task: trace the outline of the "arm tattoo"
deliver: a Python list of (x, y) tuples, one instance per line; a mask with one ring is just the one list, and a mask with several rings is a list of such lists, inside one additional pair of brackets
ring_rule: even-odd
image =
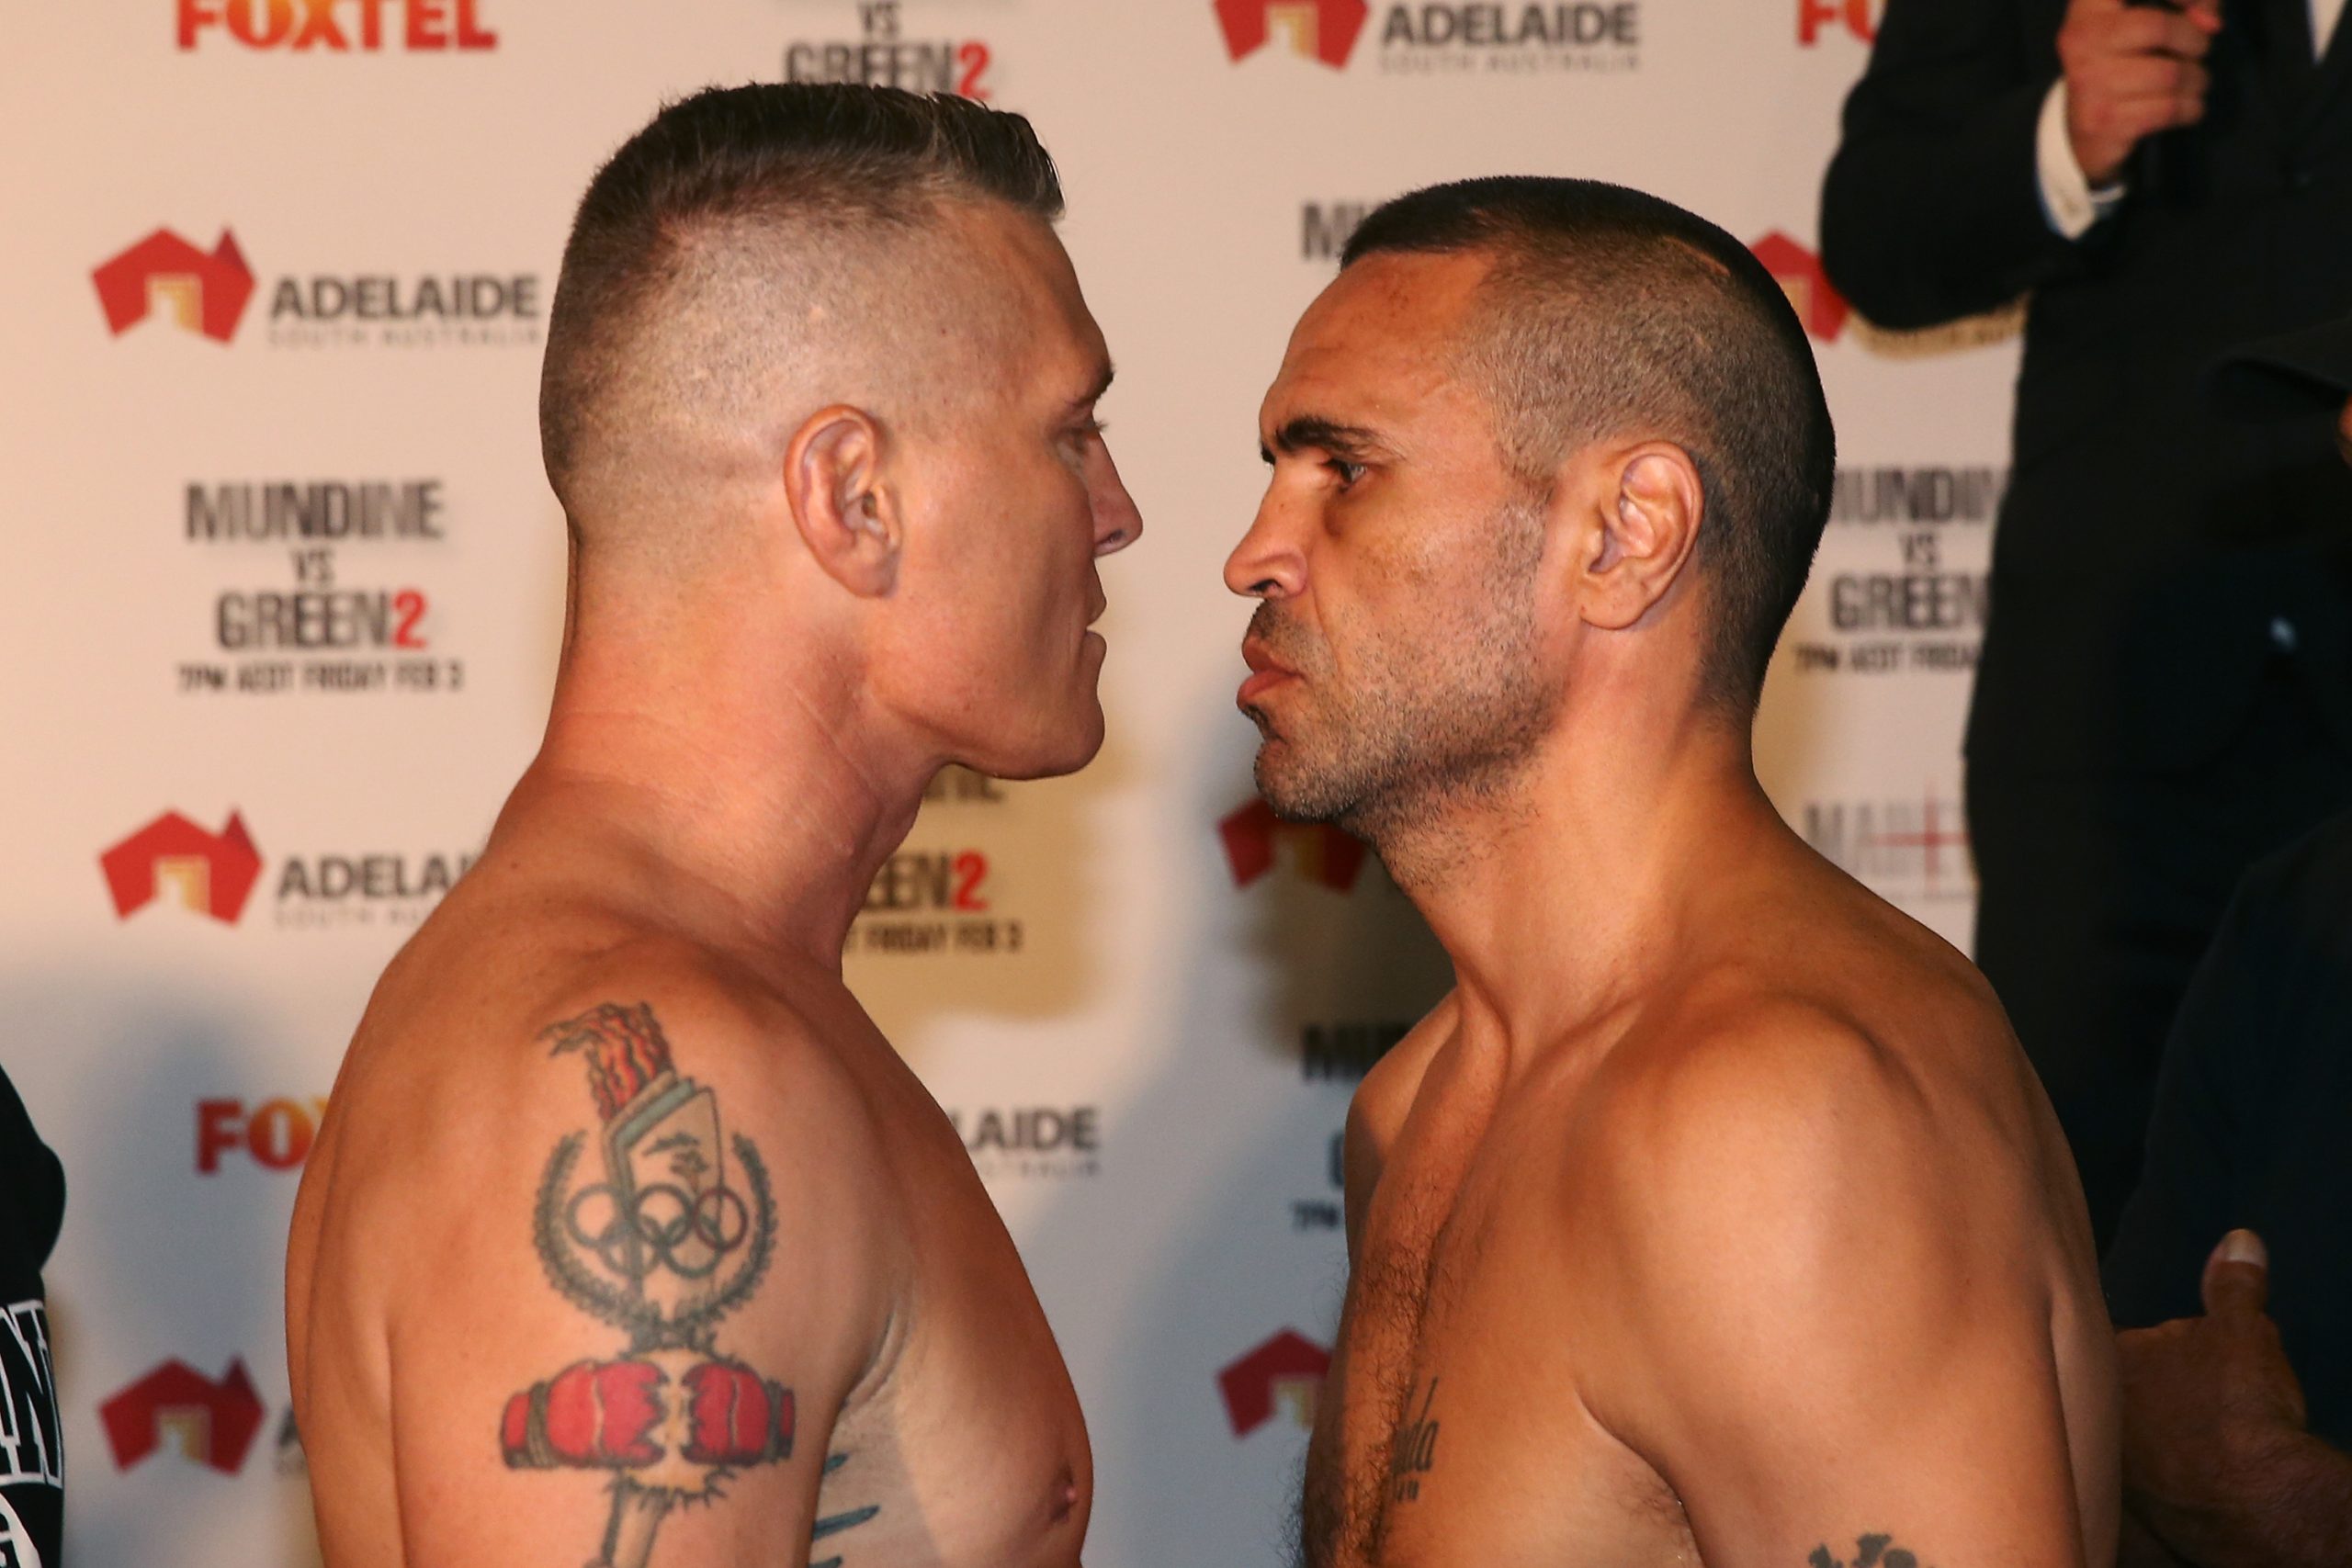
[[(645, 1568), (660, 1525), (673, 1507), (718, 1502), (738, 1469), (790, 1459), (797, 1427), (794, 1393), (725, 1353), (716, 1343), (719, 1320), (752, 1298), (773, 1258), (776, 1216), (766, 1169), (754, 1144), (741, 1134), (723, 1142), (714, 1093), (678, 1073), (650, 1006), (606, 1004), (541, 1032), (553, 1055), (583, 1056), (599, 1119), (602, 1180), (572, 1181), (589, 1134), (570, 1134), (552, 1151), (533, 1211), (533, 1244), (550, 1284), (566, 1301), (628, 1337), (614, 1359), (577, 1361), (508, 1400), (501, 1425), (501, 1448), (510, 1469), (597, 1469), (612, 1473), (612, 1505), (595, 1568)], [(818, 1521), (819, 1535), (861, 1524), (877, 1509)], [(729, 1184), (727, 1162), (731, 1154), (744, 1189)], [(832, 1456), (827, 1475), (848, 1457)]]
[[(1851, 1568), (1921, 1568), (1916, 1554), (1905, 1549), (1892, 1546), (1892, 1537), (1885, 1534), (1866, 1534), (1858, 1538)], [(1849, 1568), (1848, 1564), (1834, 1557), (1825, 1541), (1807, 1556), (1808, 1568)]]

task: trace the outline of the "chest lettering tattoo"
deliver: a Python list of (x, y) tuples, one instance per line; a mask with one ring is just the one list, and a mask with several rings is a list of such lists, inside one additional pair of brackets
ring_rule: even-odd
[(1413, 1415), (1413, 1394), (1419, 1384), (1408, 1390), (1403, 1413), (1412, 1417), (1397, 1428), (1392, 1440), (1388, 1470), (1390, 1503), (1414, 1502), (1419, 1496), (1420, 1478), (1432, 1470), (1441, 1424), (1431, 1415), (1438, 1378), (1431, 1376), (1417, 1415)]

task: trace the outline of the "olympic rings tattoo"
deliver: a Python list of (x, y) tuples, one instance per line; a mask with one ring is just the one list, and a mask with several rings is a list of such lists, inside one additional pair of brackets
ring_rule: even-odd
[[(640, 1280), (664, 1267), (684, 1280), (701, 1280), (713, 1275), (726, 1257), (743, 1245), (751, 1229), (750, 1213), (742, 1199), (730, 1188), (720, 1184), (693, 1194), (673, 1184), (659, 1183), (638, 1189), (626, 1200), (611, 1183), (596, 1183), (577, 1190), (565, 1209), (565, 1224), (571, 1239), (621, 1278)], [(607, 1222), (595, 1229), (582, 1224), (582, 1209), (598, 1198), (611, 1205)], [(707, 1258), (697, 1262), (695, 1255), (707, 1248)]]

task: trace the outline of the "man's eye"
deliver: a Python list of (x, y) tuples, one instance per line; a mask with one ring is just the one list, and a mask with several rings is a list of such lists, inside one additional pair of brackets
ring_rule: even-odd
[(1351, 487), (1365, 470), (1365, 466), (1337, 457), (1330, 457), (1326, 459), (1326, 467), (1337, 476), (1342, 490)]

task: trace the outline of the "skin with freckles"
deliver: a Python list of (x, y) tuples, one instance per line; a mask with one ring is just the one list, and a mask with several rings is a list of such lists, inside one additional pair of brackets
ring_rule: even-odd
[(1301, 1541), (1307, 1568), (1553, 1562), (1760, 1568), (2082, 1567), (2112, 1560), (2118, 1506), (2115, 1364), (2086, 1216), (2063, 1137), (1986, 986), (1959, 954), (1824, 862), (1783, 825), (1754, 779), (1747, 721), (1710, 682), (1709, 496), (1680, 431), (1629, 417), (1563, 454), (1533, 486), (1513, 470), (1471, 355), (1494, 258), (1477, 250), (1374, 252), (1351, 262), (1300, 321), (1259, 416), (1269, 489), (1226, 571), (1229, 588), (1256, 598), (1238, 704), (1261, 731), (1258, 782), (1280, 813), (1337, 820), (1371, 840), (1454, 960), (1457, 988), (1371, 1072), (1351, 1106), (1344, 1148), (1351, 1280), (1307, 1463)]
[[(891, 259), (845, 277), (917, 289), (849, 310), (837, 275), (812, 294), (784, 241), (708, 233), (678, 266), (549, 465), (573, 531), (571, 612), (547, 738), (470, 872), (391, 963), (356, 1030), (296, 1203), (288, 1279), (289, 1365), (327, 1563), (630, 1568), (1076, 1568), (1092, 1501), (1090, 1445), (1069, 1379), (1021, 1262), (954, 1128), (842, 982), (842, 944), (869, 887), (943, 765), (1034, 778), (1082, 766), (1102, 741), (1100, 561), (1141, 529), (1095, 418), (1112, 367), (1069, 260), (1047, 224), (1006, 204), (943, 198), (920, 232), (865, 237)], [(837, 269), (850, 242), (823, 236)]]

